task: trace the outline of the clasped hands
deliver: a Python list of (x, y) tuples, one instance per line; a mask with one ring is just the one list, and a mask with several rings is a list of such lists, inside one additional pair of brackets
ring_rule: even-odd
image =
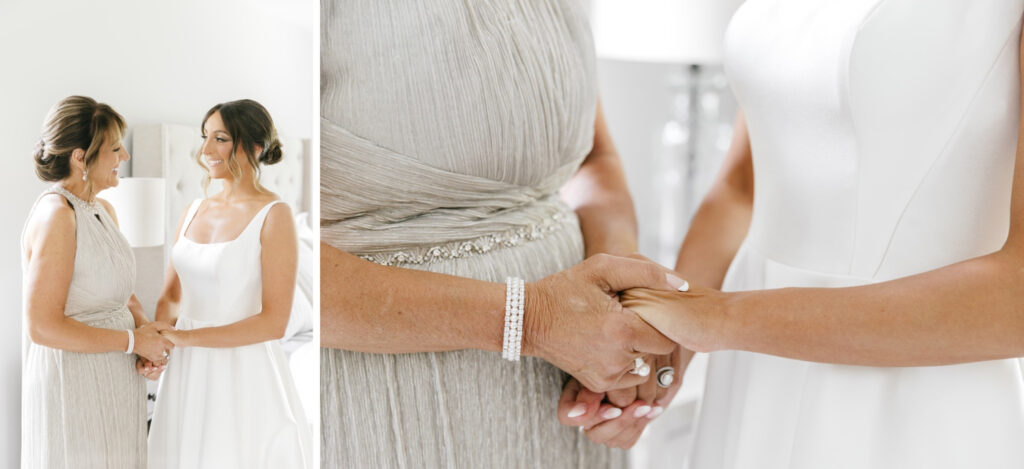
[[(614, 447), (628, 448), (633, 446), (650, 420), (659, 415), (679, 390), (685, 370), (695, 352), (712, 349), (693, 337), (704, 333), (704, 324), (692, 324), (693, 319), (683, 311), (710, 307), (693, 298), (718, 298), (713, 290), (695, 288), (680, 294), (679, 289), (685, 282), (673, 272), (641, 256), (621, 257), (599, 254), (572, 268), (526, 285), (526, 307), (523, 350), (525, 354), (541, 357), (572, 375), (563, 390), (558, 407), (558, 419), (565, 425), (581, 427), (592, 441)], [(666, 387), (659, 386), (655, 377), (659, 368), (674, 367), (674, 381)], [(651, 368), (648, 376), (642, 376), (631, 372), (638, 356)]]
[(152, 321), (134, 330), (135, 339), (136, 367), (137, 372), (149, 380), (157, 380), (165, 369), (168, 361), (170, 351), (181, 342), (181, 332), (177, 330), (171, 325), (162, 321)]

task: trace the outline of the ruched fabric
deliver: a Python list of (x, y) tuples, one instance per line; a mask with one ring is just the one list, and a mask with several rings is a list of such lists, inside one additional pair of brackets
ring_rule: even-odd
[[(321, 238), (332, 246), (381, 264), (499, 282), (512, 275), (533, 281), (581, 262), (584, 248), (577, 220), (556, 194), (591, 150), (597, 98), (593, 46), (583, 4), (564, 0), (401, 1), (393, 0), (339, 0), (322, 2)], [(322, 456), (325, 467), (451, 468), (460, 467), (542, 468), (612, 468), (625, 466), (625, 453), (590, 443), (577, 429), (560, 425), (555, 411), (566, 374), (546, 362), (528, 357), (516, 364), (501, 360), (499, 353), (470, 350), (438, 353), (374, 354), (325, 349), (321, 353)]]

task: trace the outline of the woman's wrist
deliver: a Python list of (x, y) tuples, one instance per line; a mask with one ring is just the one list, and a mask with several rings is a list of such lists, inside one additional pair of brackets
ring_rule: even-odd
[(489, 313), (477, 316), (480, 320), (476, 329), (470, 332), (469, 343), (471, 348), (483, 350), (501, 352), (503, 348), (506, 296), (506, 286), (504, 282), (500, 283), (494, 282), (487, 285), (484, 290), (487, 304), (483, 309)]
[(746, 316), (745, 312), (750, 308), (752, 303), (756, 302), (756, 292), (720, 292), (721, 298), (719, 302), (719, 307), (714, 313), (715, 320), (710, 345), (713, 350), (749, 350), (747, 339), (743, 334), (744, 328), (740, 326)]
[(543, 312), (548, 310), (545, 299), (543, 286), (536, 282), (525, 283), (524, 289), (523, 328), (521, 354), (525, 356), (543, 357), (543, 350), (544, 338), (548, 329)]
[(175, 348), (195, 346), (195, 330), (171, 330), (160, 333), (172, 342)]
[(175, 344), (177, 348), (178, 347), (187, 347), (194, 346), (195, 338), (195, 330), (176, 330), (175, 333), (179, 340), (179, 343)]

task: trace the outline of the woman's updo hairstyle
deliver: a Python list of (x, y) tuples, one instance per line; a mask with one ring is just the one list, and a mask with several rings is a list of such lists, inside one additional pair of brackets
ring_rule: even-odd
[[(72, 168), (70, 161), (72, 153), (76, 148), (85, 150), (84, 160), (86, 171), (93, 166), (102, 147), (107, 138), (119, 138), (123, 136), (126, 125), (123, 117), (106, 104), (100, 103), (91, 98), (82, 96), (71, 96), (62, 100), (52, 107), (46, 116), (39, 141), (36, 145), (33, 155), (36, 173), (41, 180), (53, 182), (63, 180), (71, 174)], [(91, 181), (87, 181), (86, 191), (91, 191)]]
[[(272, 119), (268, 111), (258, 102), (248, 99), (243, 99), (214, 105), (206, 114), (202, 122), (203, 130), (208, 119), (215, 113), (219, 112), (223, 124), (233, 141), (232, 152), (228, 162), (228, 167), (235, 180), (240, 178), (241, 172), (235, 157), (244, 154), (253, 170), (252, 177), (257, 190), (264, 190), (259, 182), (260, 172), (260, 165), (273, 165), (282, 159), (282, 146)], [(199, 153), (196, 157), (201, 166), (208, 170)], [(257, 147), (263, 149), (257, 154)], [(208, 175), (204, 187), (209, 181)]]

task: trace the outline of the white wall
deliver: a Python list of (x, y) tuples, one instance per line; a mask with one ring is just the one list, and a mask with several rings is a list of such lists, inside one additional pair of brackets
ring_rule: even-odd
[(0, 307), (6, 323), (0, 329), (0, 467), (17, 467), (19, 455), (21, 320), (20, 230), (34, 199), (47, 185), (36, 179), (30, 154), (46, 112), (60, 98), (79, 93), (110, 104), (124, 116), (130, 125), (161, 122), (198, 125), (207, 108), (219, 102), (243, 98), (254, 98), (269, 109), (281, 133), (311, 139), (315, 130), (318, 98), (317, 16), (319, 4), (313, 0), (179, 0), (168, 2), (109, 0), (96, 7), (97, 3), (74, 0), (2, 0), (0, 6), (0, 140), (4, 146), (0, 176), (0, 221)]

